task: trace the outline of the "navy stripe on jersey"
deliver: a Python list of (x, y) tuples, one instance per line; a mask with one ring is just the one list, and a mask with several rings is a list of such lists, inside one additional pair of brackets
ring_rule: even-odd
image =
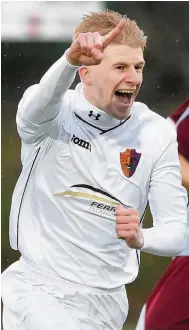
[(105, 130), (101, 133), (99, 134), (101, 135), (110, 131), (116, 128), (121, 126), (122, 125), (128, 120), (130, 119), (131, 115), (129, 117), (125, 119), (122, 123), (118, 124), (118, 125), (106, 130)]
[(129, 119), (130, 119), (131, 115), (127, 118), (121, 123), (111, 128), (106, 130), (102, 129), (97, 126), (93, 125), (82, 118), (77, 114), (74, 112), (75, 116), (79, 119), (92, 127), (97, 129), (101, 131), (100, 135), (101, 135), (110, 131), (117, 128), (118, 127), (122, 125)]
[(78, 185), (74, 185), (69, 188), (79, 187), (77, 188), (83, 188), (91, 190), (95, 192), (101, 193), (101, 194), (106, 196), (112, 199), (117, 201), (121, 204), (124, 205), (121, 201), (110, 194), (106, 192), (105, 192), (102, 190), (89, 185), (83, 184), (76, 184)]
[(96, 126), (91, 124), (82, 118), (77, 114), (74, 112), (75, 116), (82, 121), (91, 126), (94, 128), (95, 128), (101, 131), (102, 132), (103, 132), (105, 131), (100, 128)]
[(25, 185), (21, 199), (19, 207), (18, 215), (17, 220), (17, 247), (18, 249), (18, 245), (19, 237), (18, 239), (19, 225), (19, 220), (20, 216), (21, 208), (23, 201), (23, 200), (25, 193), (28, 183), (30, 176), (32, 172), (33, 167), (36, 161), (38, 155), (41, 148), (42, 147), (39, 147), (36, 154), (30, 169)]

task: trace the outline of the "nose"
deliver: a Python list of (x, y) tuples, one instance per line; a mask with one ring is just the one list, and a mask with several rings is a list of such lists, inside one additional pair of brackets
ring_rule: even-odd
[(134, 67), (129, 69), (125, 72), (124, 81), (125, 83), (130, 84), (135, 86), (141, 83), (142, 81), (142, 75), (139, 75), (137, 72)]

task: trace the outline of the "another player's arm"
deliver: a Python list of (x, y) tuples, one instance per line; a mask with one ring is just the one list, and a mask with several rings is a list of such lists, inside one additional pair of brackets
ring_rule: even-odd
[[(177, 135), (178, 147), (179, 159), (181, 167), (182, 183), (184, 187), (188, 190), (189, 190), (189, 132), (188, 134), (189, 126), (189, 117), (187, 116), (178, 124), (177, 129)], [(187, 101), (188, 107), (189, 105), (189, 101)], [(187, 110), (188, 109), (184, 110), (187, 111)]]
[(189, 135), (188, 131), (189, 127), (189, 117), (187, 117), (181, 121), (177, 128), (177, 135), (178, 147), (179, 159), (181, 167), (182, 183), (184, 187), (188, 190), (189, 190)]
[(179, 155), (179, 159), (181, 167), (182, 183), (184, 187), (188, 190), (189, 190), (189, 162), (180, 152)]

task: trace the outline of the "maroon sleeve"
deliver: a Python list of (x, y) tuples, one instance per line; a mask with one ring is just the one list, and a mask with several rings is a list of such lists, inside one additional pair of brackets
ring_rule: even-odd
[(182, 154), (189, 162), (189, 116), (186, 117), (186, 118), (181, 121), (177, 128), (177, 132), (178, 150), (181, 155)]
[[(177, 132), (178, 150), (181, 155), (182, 154), (189, 162), (189, 116), (188, 116), (185, 118), (178, 124), (177, 128)], [(177, 123), (177, 122), (189, 106), (189, 99), (187, 99), (180, 107), (169, 116), (169, 118), (171, 118), (176, 125)]]
[(189, 99), (187, 99), (180, 107), (169, 116), (176, 124), (177, 122), (182, 114), (183, 114), (186, 109), (189, 105)]

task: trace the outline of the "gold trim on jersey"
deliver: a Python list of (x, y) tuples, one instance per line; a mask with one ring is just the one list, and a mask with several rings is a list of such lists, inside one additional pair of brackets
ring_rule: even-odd
[(111, 204), (114, 205), (120, 205), (120, 203), (116, 201), (112, 201), (108, 199), (91, 194), (86, 193), (82, 192), (65, 191), (65, 192), (56, 193), (53, 195), (58, 196), (69, 196), (83, 198), (88, 198), (94, 201), (98, 201)]

